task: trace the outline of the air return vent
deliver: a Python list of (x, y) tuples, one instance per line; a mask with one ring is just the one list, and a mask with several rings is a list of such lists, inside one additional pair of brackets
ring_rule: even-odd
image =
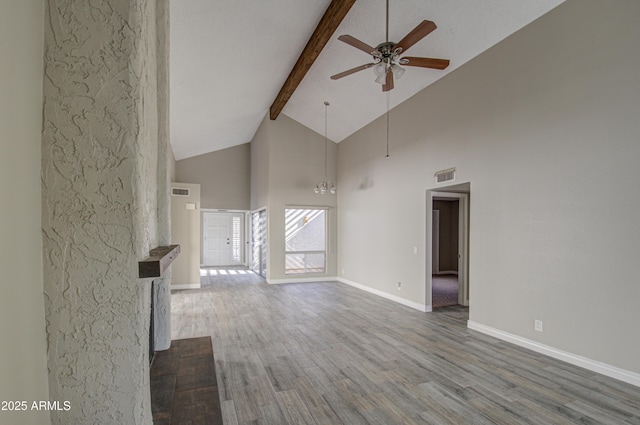
[(186, 197), (190, 196), (190, 189), (186, 188), (178, 188), (172, 187), (171, 192), (172, 196), (181, 196)]
[(455, 179), (455, 168), (452, 168), (448, 169), (439, 171), (434, 174), (436, 184), (437, 183), (441, 183), (445, 182), (454, 181)]

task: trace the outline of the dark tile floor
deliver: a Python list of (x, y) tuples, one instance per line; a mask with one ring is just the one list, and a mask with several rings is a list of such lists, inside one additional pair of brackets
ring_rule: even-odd
[(222, 418), (215, 369), (211, 338), (207, 337), (173, 340), (170, 349), (162, 352), (156, 352), (151, 368), (150, 377), (153, 420), (155, 425), (176, 425), (180, 424), (197, 425), (213, 425), (222, 424)]

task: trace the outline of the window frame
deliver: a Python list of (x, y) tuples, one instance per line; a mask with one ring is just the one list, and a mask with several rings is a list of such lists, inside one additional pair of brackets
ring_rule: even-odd
[[(286, 205), (284, 211), (284, 216), (285, 224), (284, 228), (285, 232), (284, 255), (284, 274), (288, 276), (299, 275), (299, 276), (308, 275), (326, 275), (328, 267), (329, 226), (329, 214), (330, 208), (326, 206), (310, 206)], [(324, 215), (324, 250), (287, 250), (287, 238), (286, 234), (287, 230), (287, 214), (289, 210), (314, 211), (321, 211)], [(301, 255), (299, 254), (306, 255), (323, 254), (323, 264), (322, 271), (309, 270), (301, 269), (293, 269), (295, 271), (288, 271), (292, 269), (287, 269), (287, 258), (291, 255)]]

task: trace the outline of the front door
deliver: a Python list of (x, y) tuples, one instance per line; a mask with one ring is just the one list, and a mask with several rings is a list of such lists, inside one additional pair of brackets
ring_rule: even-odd
[(243, 231), (242, 233), (244, 219), (242, 213), (203, 213), (203, 265), (208, 266), (219, 266), (238, 265), (242, 264), (243, 258)]

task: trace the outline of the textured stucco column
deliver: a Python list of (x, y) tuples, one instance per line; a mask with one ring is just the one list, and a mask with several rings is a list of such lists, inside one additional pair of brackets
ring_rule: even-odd
[[(169, 155), (170, 146), (169, 139), (169, 6), (169, 0), (157, 0), (156, 4), (157, 24), (157, 80), (158, 88), (157, 92), (158, 116), (158, 188), (157, 192), (158, 202), (157, 218), (158, 224), (158, 245), (171, 245), (170, 188), (171, 179), (169, 163), (171, 159)], [(155, 335), (155, 351), (161, 351), (169, 349), (171, 344), (171, 295), (170, 289), (171, 277), (171, 267), (165, 273), (162, 278), (155, 281), (155, 308), (154, 313)]]
[(164, 217), (169, 209), (159, 197), (161, 175), (166, 180), (166, 163), (158, 165), (159, 158), (166, 158), (166, 141), (159, 145), (158, 60), (156, 53), (156, 0), (47, 0), (45, 14), (44, 128), (42, 145), (44, 280), (47, 329), (50, 400), (70, 401), (71, 410), (51, 412), (52, 424), (151, 424), (148, 347), (151, 296), (150, 281), (137, 279), (137, 263), (166, 236), (168, 229)]

